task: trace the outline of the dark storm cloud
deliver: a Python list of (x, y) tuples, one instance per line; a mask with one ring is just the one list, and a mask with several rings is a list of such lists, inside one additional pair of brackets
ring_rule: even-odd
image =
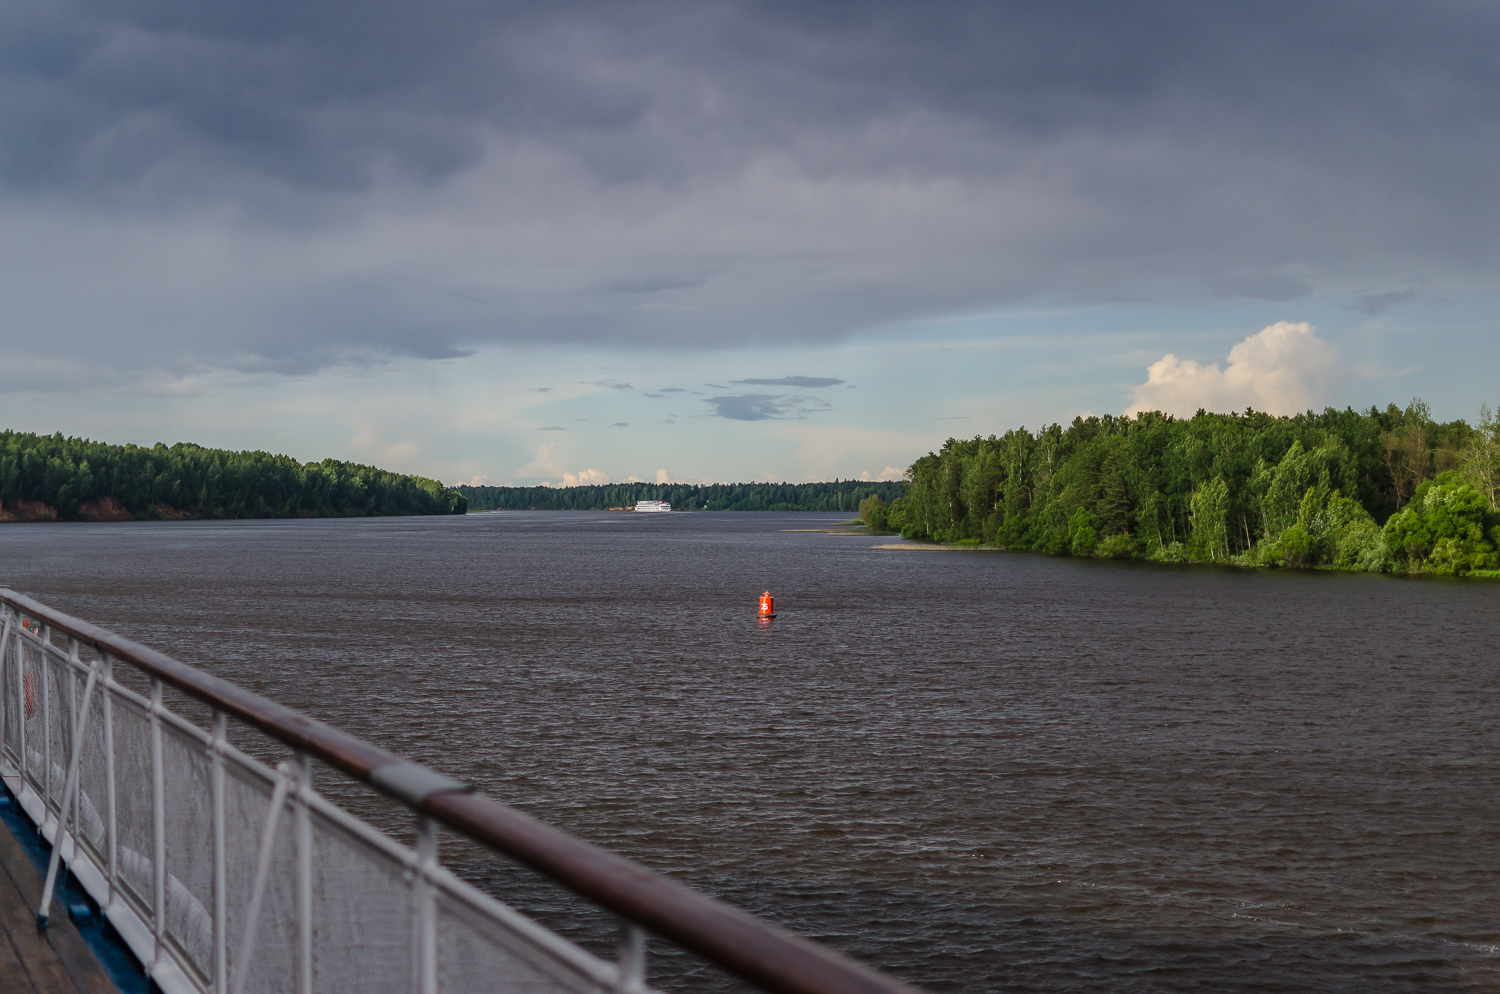
[(1393, 291), (1382, 293), (1361, 295), (1356, 299), (1354, 307), (1359, 313), (1369, 316), (1375, 316), (1384, 313), (1396, 305), (1409, 302), (1416, 299), (1417, 295), (1414, 291)]
[(739, 395), (708, 398), (706, 402), (713, 407), (715, 416), (732, 420), (753, 421), (782, 418), (785, 411), (779, 402), (782, 398), (776, 395), (754, 394)]
[(741, 394), (706, 398), (705, 402), (713, 408), (713, 416), (732, 420), (749, 421), (772, 420), (799, 420), (811, 413), (829, 409), (830, 405), (814, 397), (790, 395)]
[(615, 344), (706, 349), (762, 341), (829, 340), (871, 323), (1031, 300), (1243, 296), (1282, 300), (1317, 294), (1376, 300), (1369, 287), (1493, 290), (1500, 254), (1492, 164), (1500, 157), (1500, 7), (1455, 3), (706, 4), (192, 3), (181, 0), (0, 6), (0, 298), (6, 301), (3, 344), (26, 353), (40, 340), (115, 368), (306, 370), (335, 362), (454, 358), (487, 341)]
[(743, 379), (732, 381), (737, 384), (771, 386), (785, 386), (806, 389), (827, 387), (844, 384), (845, 380), (825, 377), (795, 376), (786, 376), (777, 378), (757, 378)]

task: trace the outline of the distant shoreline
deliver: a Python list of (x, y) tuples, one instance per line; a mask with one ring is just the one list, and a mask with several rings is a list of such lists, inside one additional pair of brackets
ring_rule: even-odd
[(799, 483), (661, 484), (629, 483), (563, 487), (491, 487), (459, 486), (451, 489), (467, 500), (469, 509), (476, 511), (501, 510), (609, 510), (634, 507), (641, 500), (660, 500), (670, 502), (674, 513), (696, 511), (805, 511), (855, 514), (865, 500), (875, 495), (888, 504), (904, 496), (907, 488), (903, 481), (871, 481), (837, 480), (831, 482)]
[(192, 444), (118, 445), (56, 434), (44, 435), (6, 430), (0, 433), (0, 522), (176, 520), (433, 515), (464, 513), (465, 498), (435, 480), (334, 459), (305, 463), (278, 453), (214, 449)]

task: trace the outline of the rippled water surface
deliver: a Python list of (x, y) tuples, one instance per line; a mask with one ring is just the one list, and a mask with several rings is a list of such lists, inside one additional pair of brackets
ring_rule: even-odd
[[(878, 540), (809, 532), (838, 516), (758, 514), (499, 513), (442, 519), (4, 526), (0, 531), (3, 582), (465, 779), (529, 812), (938, 991), (1398, 991), (1494, 988), (1500, 981), (1500, 745), (1496, 719), (1500, 584), (1315, 573), (1249, 572), (987, 553), (872, 550)], [(461, 847), (453, 851), (464, 874), (503, 893), (513, 874)], [(566, 914), (530, 884), (516, 883), (515, 902), (566, 928)], [(780, 616), (767, 626), (754, 618), (759, 591), (774, 591)]]

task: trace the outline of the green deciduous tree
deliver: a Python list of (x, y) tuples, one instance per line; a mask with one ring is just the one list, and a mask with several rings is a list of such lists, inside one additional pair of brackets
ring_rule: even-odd
[(1463, 475), (1467, 482), (1485, 496), (1492, 510), (1500, 510), (1500, 418), (1485, 404), (1482, 408), (1479, 424), (1471, 436), (1463, 458)]
[(1190, 501), (1192, 548), (1200, 558), (1210, 561), (1228, 561), (1231, 555), (1229, 547), (1229, 528), (1230, 494), (1228, 485), (1222, 476), (1217, 476), (1195, 488)]
[(1500, 515), (1491, 508), (1485, 496), (1467, 485), (1447, 480), (1429, 481), (1419, 486), (1408, 506), (1388, 521), (1384, 530), (1384, 538), (1393, 555), (1413, 568), (1439, 573), (1462, 574), (1477, 569), (1491, 569), (1497, 566), (1496, 550), (1500, 543)]

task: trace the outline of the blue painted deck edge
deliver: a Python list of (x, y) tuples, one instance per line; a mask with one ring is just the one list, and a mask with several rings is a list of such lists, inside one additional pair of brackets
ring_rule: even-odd
[[(122, 994), (148, 994), (155, 989), (149, 984), (142, 965), (100, 913), (96, 903), (77, 885), (72, 876), (64, 870), (60, 874), (54, 906), (57, 914), (66, 914), (68, 906), (85, 903), (94, 912), (89, 923), (75, 925), (106, 973)], [(9, 789), (0, 782), (0, 820), (16, 839), (39, 872), (45, 876), (50, 849)]]

